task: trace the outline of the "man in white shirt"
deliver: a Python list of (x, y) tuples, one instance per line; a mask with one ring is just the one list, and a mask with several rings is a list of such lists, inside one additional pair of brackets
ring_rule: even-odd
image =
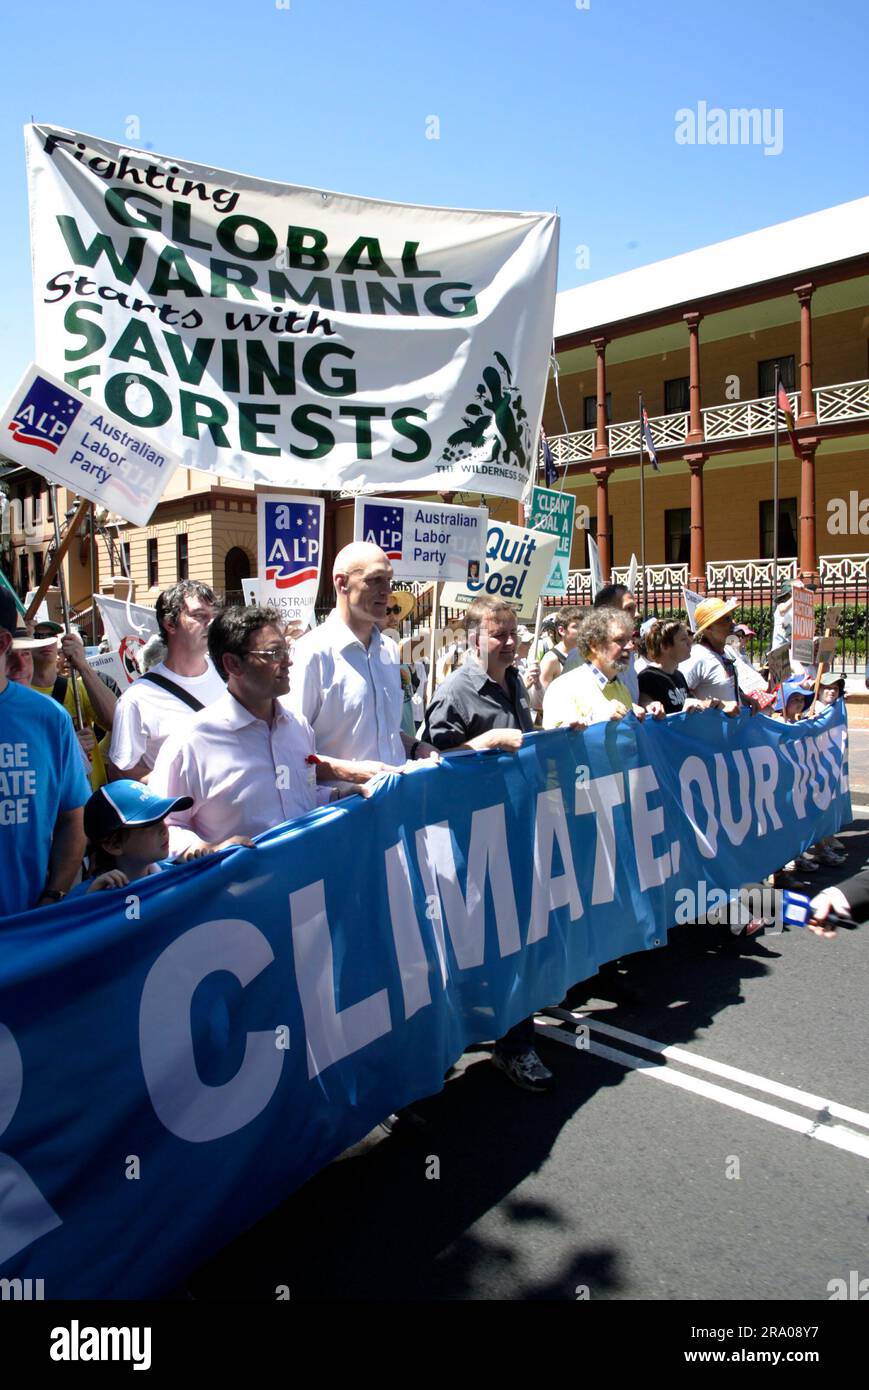
[(110, 777), (147, 781), (161, 746), (166, 737), (194, 712), (208, 706), (223, 695), (226, 687), (207, 656), (208, 630), (217, 606), (216, 596), (209, 587), (197, 581), (184, 580), (160, 594), (156, 606), (156, 616), (161, 635), (167, 646), (167, 656), (130, 686), (122, 695), (116, 706), (110, 749)]
[[(386, 616), (393, 570), (384, 551), (371, 543), (351, 543), (337, 554), (333, 568), (337, 605), (324, 623), (298, 640), (294, 648), (294, 675), (286, 706), (306, 719), (313, 729), (319, 755), (328, 756), (337, 774), (349, 781), (365, 780), (379, 770), (399, 770), (408, 759), (437, 757), (436, 749), (400, 731), (403, 697), (399, 670), (400, 658), (396, 644), (382, 638), (376, 622)], [(365, 766), (339, 769), (337, 760), (360, 762)]]
[[(279, 616), (272, 609), (239, 605), (218, 614), (209, 630), (209, 650), (214, 667), (227, 681), (221, 698), (190, 718), (161, 747), (148, 787), (159, 796), (191, 798), (191, 806), (167, 816), (171, 855), (189, 858), (234, 844), (250, 843), (251, 837), (297, 817), (334, 798), (337, 790), (317, 783), (335, 778), (330, 760), (318, 756), (309, 721), (288, 711), (281, 698), (289, 690), (290, 652)], [(365, 781), (363, 775), (354, 775), (353, 781)]]

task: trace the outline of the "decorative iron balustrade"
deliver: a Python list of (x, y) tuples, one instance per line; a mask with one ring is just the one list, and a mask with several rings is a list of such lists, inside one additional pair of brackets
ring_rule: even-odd
[[(582, 461), (591, 457), (594, 447), (595, 433), (592, 429), (553, 437), (549, 441), (553, 458), (556, 464)], [(540, 456), (542, 464), (542, 450)]]
[[(706, 407), (702, 410), (704, 443), (768, 434), (774, 430), (776, 407), (774, 398), (770, 396), (746, 401), (737, 401)], [(818, 424), (869, 418), (869, 380), (815, 388), (813, 393)], [(595, 430), (585, 430), (551, 437), (549, 441), (555, 463), (581, 462), (592, 458), (595, 441)], [(650, 422), (653, 441), (657, 447), (680, 445), (687, 441), (689, 418), (687, 411), (653, 417)], [(639, 422), (634, 420), (608, 425), (607, 434), (610, 457), (639, 453)], [(793, 391), (788, 396), (795, 419), (799, 409), (799, 392)], [(779, 426), (782, 432), (787, 428), (783, 412), (778, 410)]]
[(859, 418), (869, 416), (869, 380), (815, 388), (814, 392), (817, 421), (821, 423)]
[[(646, 566), (647, 588), (650, 591), (657, 588), (674, 588), (688, 585), (688, 566), (685, 562), (681, 564), (652, 564)], [(613, 582), (626, 584), (630, 566), (613, 567)], [(642, 571), (638, 571), (637, 589), (642, 588)]]
[[(769, 559), (753, 559), (713, 562), (708, 562), (706, 566), (706, 583), (709, 591), (725, 588), (769, 588), (774, 584), (773, 561)], [(786, 579), (795, 579), (797, 575), (797, 560), (781, 558), (777, 565), (777, 580), (779, 584)]]
[[(748, 401), (737, 401), (721, 405), (704, 408), (702, 412), (704, 424), (704, 439), (708, 442), (725, 439), (769, 433), (774, 430), (776, 410), (774, 397), (770, 396)], [(791, 392), (788, 398), (795, 415), (798, 409), (799, 398), (797, 392)], [(779, 409), (778, 414), (780, 431), (787, 429), (783, 412)]]
[(856, 582), (869, 583), (869, 554), (852, 554), (848, 555), (824, 556), (819, 558), (819, 575), (823, 584), (844, 584)]

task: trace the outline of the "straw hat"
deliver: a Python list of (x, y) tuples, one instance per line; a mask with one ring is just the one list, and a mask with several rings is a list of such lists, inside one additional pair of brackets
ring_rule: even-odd
[(396, 615), (391, 613), (387, 616), (399, 623), (409, 616), (414, 610), (416, 599), (412, 592), (403, 590), (393, 590), (389, 597), (388, 607), (393, 608), (397, 604), (401, 611)]
[(734, 598), (726, 601), (716, 597), (712, 597), (702, 601), (696, 608), (694, 613), (695, 627), (695, 636), (734, 610), (738, 605), (738, 600)]

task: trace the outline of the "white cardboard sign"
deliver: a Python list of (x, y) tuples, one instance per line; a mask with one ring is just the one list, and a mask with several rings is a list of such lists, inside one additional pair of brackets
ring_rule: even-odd
[(307, 628), (313, 614), (320, 580), (323, 546), (324, 503), (322, 498), (285, 493), (257, 495), (258, 590), (260, 603), (279, 609), (287, 623), (301, 623)]
[(445, 581), (461, 584), (482, 573), (484, 566), (489, 509), (482, 507), (465, 507), (425, 501), (412, 501), (399, 498), (359, 496), (355, 502), (354, 540), (375, 543), (388, 555), (395, 579)]
[(478, 578), (473, 577), (460, 584), (451, 583), (443, 586), (440, 602), (443, 607), (466, 608), (475, 598), (485, 595), (502, 600), (520, 616), (530, 617), (534, 612), (542, 588), (549, 574), (558, 543), (558, 535), (490, 520), (488, 528), (484, 573)]
[(0, 418), (0, 450), (15, 461), (139, 526), (147, 524), (179, 461), (175, 456), (153, 446), (146, 434), (35, 365), (30, 365)]

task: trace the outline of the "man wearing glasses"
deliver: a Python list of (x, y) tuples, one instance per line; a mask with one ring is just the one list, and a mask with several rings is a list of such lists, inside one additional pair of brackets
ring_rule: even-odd
[[(183, 728), (165, 740), (148, 784), (158, 796), (193, 798), (190, 808), (168, 815), (171, 855), (187, 859), (235, 844), (249, 844), (252, 836), (302, 815), (335, 797), (337, 789), (317, 784), (337, 777), (329, 759), (318, 757), (309, 721), (290, 712), (280, 700), (290, 688), (291, 653), (279, 615), (267, 607), (239, 606), (220, 612), (209, 627), (208, 644), (211, 661), (227, 685), (222, 697), (184, 722)], [(352, 780), (365, 782), (361, 774)]]

